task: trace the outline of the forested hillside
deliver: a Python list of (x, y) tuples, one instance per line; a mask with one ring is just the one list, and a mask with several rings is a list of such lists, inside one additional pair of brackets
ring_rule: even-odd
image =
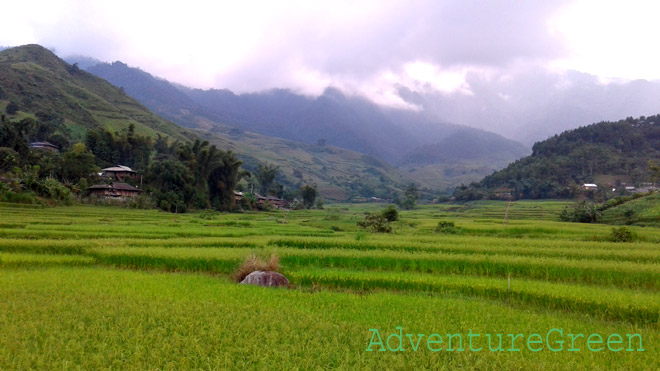
[(660, 159), (660, 115), (645, 117), (629, 118), (615, 122), (601, 122), (561, 133), (534, 145), (532, 154), (513, 163), (504, 169), (486, 177), (480, 182), (457, 190), (456, 194), (459, 198), (492, 197), (508, 193), (517, 198), (552, 198), (571, 197), (581, 192), (580, 185), (587, 183), (600, 183), (601, 188), (626, 184), (630, 186), (638, 186), (648, 182), (656, 182), (659, 174), (657, 164)]

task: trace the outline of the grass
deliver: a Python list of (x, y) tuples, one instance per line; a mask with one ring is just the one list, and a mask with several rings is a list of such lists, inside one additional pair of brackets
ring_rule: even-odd
[[(365, 211), (378, 211), (379, 205), (330, 205), (324, 210), (291, 212), (283, 225), (281, 212), (212, 215), (210, 219), (201, 214), (174, 215), (151, 210), (130, 210), (118, 207), (79, 206), (48, 208), (0, 204), (0, 297), (9, 298), (0, 302), (0, 369), (53, 368), (84, 368), (175, 369), (202, 368), (370, 369), (374, 368), (495, 369), (646, 369), (660, 360), (660, 261), (659, 228), (631, 226), (639, 241), (628, 243), (608, 242), (612, 226), (563, 223), (557, 217), (565, 202), (513, 202), (506, 225), (499, 213), (505, 206), (504, 202), (482, 201), (464, 205), (434, 205), (400, 213), (402, 220), (393, 224), (394, 234), (367, 234), (356, 226)], [(521, 353), (463, 352), (365, 352), (373, 327), (388, 335), (399, 326), (412, 333), (538, 333), (555, 328), (584, 333), (641, 333), (646, 352), (533, 352), (523, 349)], [(249, 267), (240, 267), (251, 256), (267, 257), (277, 254), (280, 269), (293, 285), (291, 290), (272, 290), (233, 284), (232, 273), (267, 267), (269, 262), (252, 260)], [(460, 233), (449, 235), (433, 233), (439, 221), (453, 221)]]
[[(454, 296), (399, 295), (383, 292), (366, 296), (331, 292), (310, 293), (298, 290), (272, 290), (256, 287), (244, 287), (206, 276), (165, 274), (111, 270), (103, 268), (54, 268), (41, 271), (0, 272), (0, 294), (13, 300), (0, 302), (0, 365), (4, 368), (120, 368), (159, 369), (226, 368), (279, 369), (344, 368), (359, 369), (411, 367), (441, 369), (471, 368), (506, 369), (558, 369), (644, 369), (657, 362), (660, 340), (658, 332), (646, 328), (596, 320), (585, 316), (567, 316), (543, 309), (531, 312), (510, 307), (500, 303)], [(540, 352), (431, 352), (423, 349), (401, 353), (365, 351), (370, 339), (369, 328), (376, 328), (384, 334), (394, 332), (397, 325), (412, 333), (492, 333), (531, 334), (561, 327), (565, 332), (612, 334), (641, 333), (645, 352), (568, 352), (554, 353), (547, 350)]]

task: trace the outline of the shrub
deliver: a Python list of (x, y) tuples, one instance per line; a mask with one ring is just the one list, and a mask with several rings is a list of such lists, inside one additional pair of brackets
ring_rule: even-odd
[(613, 242), (630, 242), (635, 240), (635, 236), (632, 231), (631, 231), (627, 228), (623, 226), (622, 227), (614, 228), (611, 229), (611, 233), (610, 240)]
[(454, 234), (458, 233), (458, 229), (455, 226), (454, 222), (440, 221), (442, 222), (439, 222), (434, 231), (435, 233), (448, 234)]
[(563, 221), (572, 222), (591, 223), (595, 223), (600, 215), (600, 213), (594, 204), (594, 203), (583, 200), (568, 206), (563, 209), (560, 215), (560, 219)]
[(391, 233), (391, 228), (387, 220), (382, 214), (377, 214), (367, 213), (364, 220), (356, 224), (365, 229), (369, 229), (373, 233)]
[(234, 272), (232, 276), (235, 282), (241, 282), (246, 276), (255, 271), (280, 271), (279, 259), (277, 255), (272, 254), (267, 262), (262, 259), (254, 254), (250, 254), (247, 258), (239, 268)]
[(381, 215), (389, 222), (398, 221), (399, 217), (398, 211), (395, 206), (391, 205), (381, 212)]

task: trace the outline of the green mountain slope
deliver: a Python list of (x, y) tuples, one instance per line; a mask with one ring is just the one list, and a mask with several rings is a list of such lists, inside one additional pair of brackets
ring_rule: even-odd
[(631, 185), (637, 185), (654, 180), (655, 175), (649, 166), (649, 161), (660, 161), (660, 115), (647, 117), (631, 118), (615, 122), (603, 122), (564, 132), (534, 145), (532, 154), (485, 178), (475, 187), (486, 193), (501, 188), (509, 188), (515, 197), (530, 198), (545, 198), (570, 197), (580, 193), (579, 186), (584, 183), (598, 183), (601, 189), (617, 187), (624, 183)]
[[(289, 141), (231, 129), (220, 135), (217, 128), (214, 132), (196, 131), (205, 139), (223, 149), (230, 149), (238, 153), (245, 163), (244, 167), (251, 171), (256, 170), (258, 164), (268, 163), (280, 167), (280, 174), (276, 180), (290, 189), (296, 189), (305, 184), (316, 185), (321, 196), (329, 200), (348, 201), (357, 197), (376, 197), (390, 199), (401, 193), (412, 180), (396, 169), (371, 156), (332, 146), (322, 146)], [(421, 186), (422, 194), (431, 192), (427, 184), (418, 182)]]
[(28, 45), (20, 47), (7, 49), (0, 53), (0, 100), (4, 105), (14, 101), (21, 112), (28, 114), (54, 116), (63, 119), (72, 139), (82, 139), (86, 130), (102, 127), (112, 130), (120, 130), (134, 123), (137, 133), (154, 136), (158, 133), (182, 140), (190, 137), (189, 133), (176, 125), (152, 113), (141, 104), (127, 95), (120, 89), (102, 79), (68, 64), (40, 45)]
[(443, 182), (447, 188), (461, 183), (466, 184), (479, 180), (497, 170), (504, 168), (514, 159), (521, 158), (529, 153), (529, 149), (519, 143), (489, 132), (470, 129), (469, 131), (461, 130), (451, 134), (446, 138), (435, 144), (420, 146), (406, 155), (399, 167), (406, 174), (420, 181), (435, 183)]
[(606, 209), (599, 218), (597, 222), (612, 224), (628, 224), (648, 226), (656, 226), (660, 225), (660, 194), (656, 193), (652, 193), (642, 197), (634, 199), (614, 207)]

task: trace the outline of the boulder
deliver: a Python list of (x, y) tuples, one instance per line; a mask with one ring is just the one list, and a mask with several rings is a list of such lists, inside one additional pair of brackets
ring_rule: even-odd
[(254, 271), (245, 277), (240, 283), (243, 284), (248, 284), (257, 285), (265, 287), (281, 287), (279, 286), (289, 287), (289, 282), (287, 278), (283, 275), (277, 272), (271, 271)]

